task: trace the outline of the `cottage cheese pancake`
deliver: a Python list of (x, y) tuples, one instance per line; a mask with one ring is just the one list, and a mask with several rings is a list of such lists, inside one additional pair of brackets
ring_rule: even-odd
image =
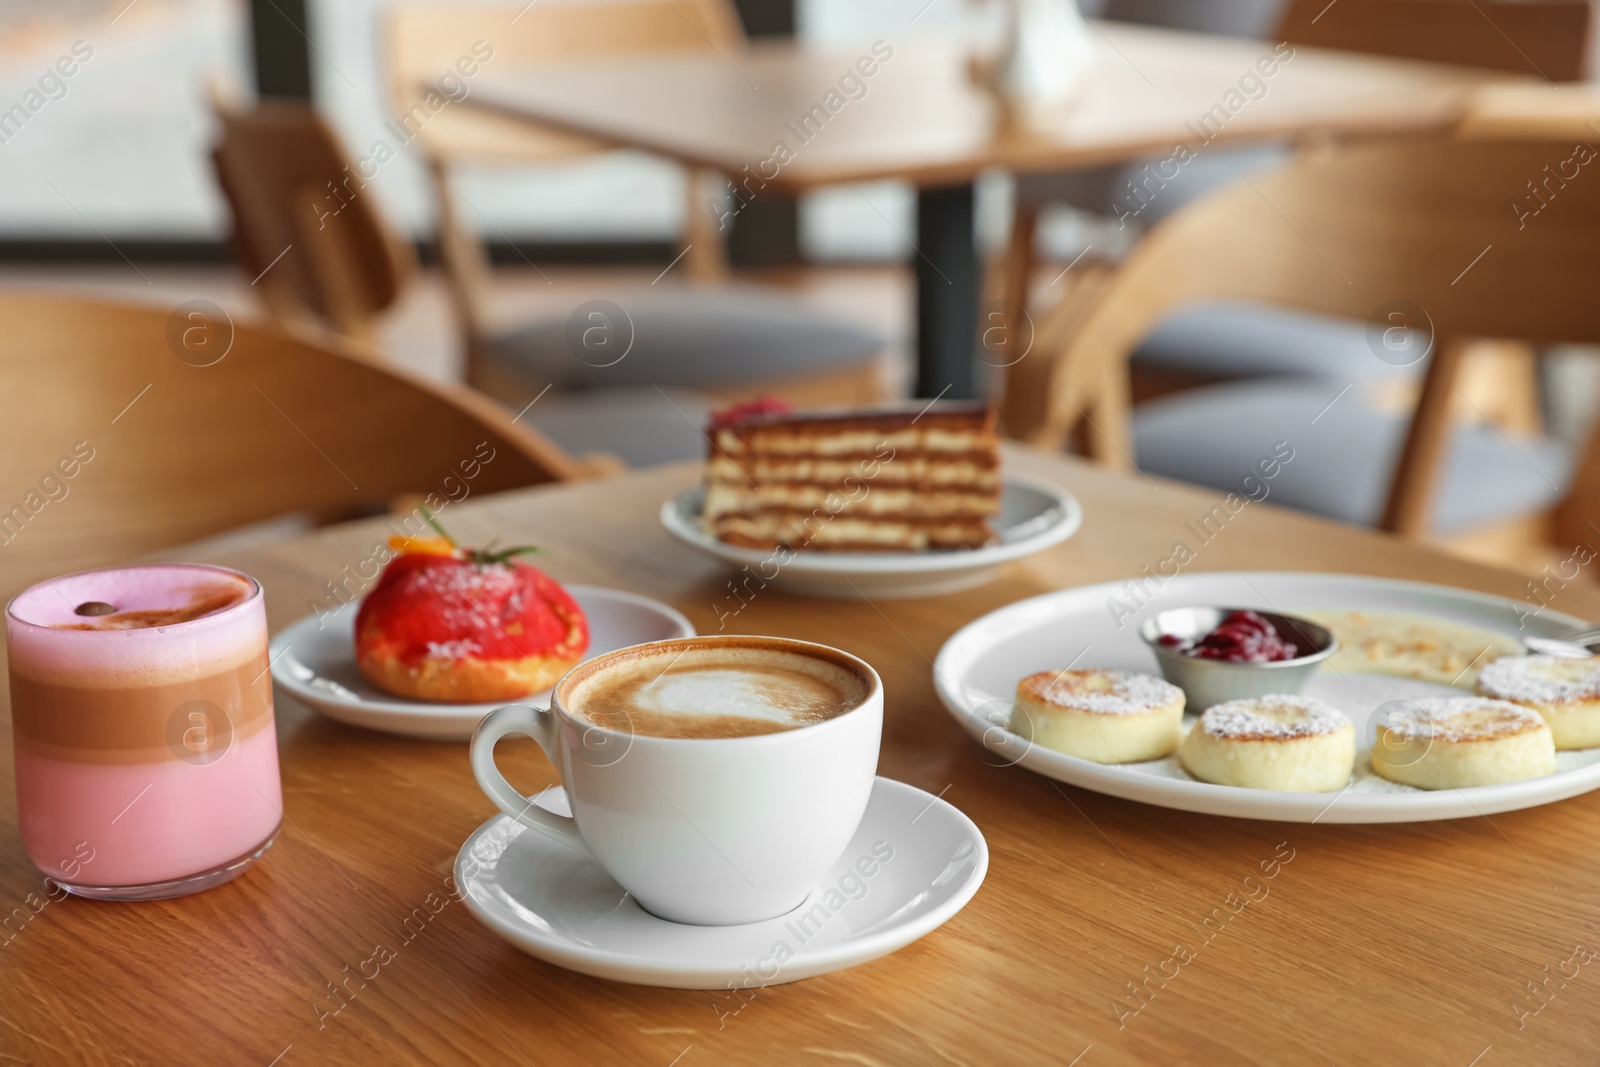
[(1185, 738), (1179, 753), (1184, 767), (1196, 778), (1217, 784), (1251, 788), (1300, 792), (1332, 791), (1344, 787), (1351, 777), (1355, 756), (1354, 726), (1342, 712), (1315, 699), (1294, 695), (1271, 695), (1219, 704), (1209, 708)]
[(1383, 778), (1424, 789), (1446, 789), (1498, 784), (1545, 776), (1556, 772), (1555, 748), (1551, 729), (1536, 711), (1509, 702), (1479, 697), (1460, 697), (1405, 702), (1377, 723), (1377, 734), (1372, 753), (1372, 769)]
[(1478, 691), (1485, 696), (1512, 702), (1538, 712), (1550, 726), (1557, 750), (1592, 748), (1600, 744), (1600, 658), (1567, 658), (1537, 655), (1500, 658), (1481, 672), (1478, 679)]
[(1019, 681), (1011, 724), (1011, 731), (1041, 746), (1100, 763), (1123, 763), (1157, 759), (1170, 754), (1178, 745), (1185, 698), (1181, 689), (1149, 674), (1101, 669), (1042, 671)]

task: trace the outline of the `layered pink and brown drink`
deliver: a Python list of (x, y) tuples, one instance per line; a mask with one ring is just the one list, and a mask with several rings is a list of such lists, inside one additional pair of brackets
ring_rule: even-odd
[(235, 877), (270, 845), (281, 820), (281, 798), (263, 596), (257, 582), (239, 572), (199, 565), (147, 565), (80, 573), (40, 583), (15, 598), (6, 609), (19, 828), (25, 848), (39, 869), (74, 892), (110, 898), (145, 899), (196, 891)]

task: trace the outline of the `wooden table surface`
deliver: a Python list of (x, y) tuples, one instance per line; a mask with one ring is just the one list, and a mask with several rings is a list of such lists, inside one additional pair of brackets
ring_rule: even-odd
[[(870, 42), (854, 50), (823, 50), (790, 43), (757, 43), (746, 50), (672, 53), (519, 68), (486, 64), (465, 104), (722, 171), (743, 182), (744, 170), (789, 191), (850, 180), (901, 178), (926, 186), (968, 182), (984, 169), (1000, 167), (1022, 172), (1072, 169), (1205, 143), (1199, 121), (1215, 106), (1226, 108), (1208, 129), (1219, 142), (1238, 142), (1317, 132), (1364, 134), (1442, 129), (1457, 121), (1477, 87), (1526, 80), (1500, 73), (1301, 47), (1264, 77), (1256, 65), (1278, 47), (1268, 42), (1112, 23), (1093, 23), (1098, 58), (1081, 97), (1070, 109), (1029, 132), (1000, 131), (991, 101), (967, 76), (968, 42), (930, 35), (886, 35), (876, 56)], [(865, 56), (876, 68), (854, 100), (837, 91), (840, 79)], [(827, 106), (826, 121), (796, 128), (815, 104)], [(773, 150), (782, 141), (794, 157), (786, 161)]]
[[(287, 822), (266, 859), (234, 883), (190, 898), (139, 905), (48, 899), (17, 838), (11, 786), (1, 786), (0, 899), (9, 915), (0, 936), (0, 1063), (279, 1064), (813, 1064), (908, 1065), (1219, 1063), (1232, 1065), (1435, 1064), (1445, 1067), (1594, 1063), (1599, 1052), (1600, 969), (1584, 968), (1599, 943), (1600, 793), (1492, 818), (1378, 827), (1276, 824), (1180, 813), (1090, 793), (996, 762), (937, 705), (929, 662), (949, 634), (976, 615), (1042, 591), (1130, 576), (1164, 556), (1214, 496), (1036, 454), (1011, 452), (1008, 469), (1069, 486), (1087, 508), (1082, 532), (979, 589), (936, 599), (874, 603), (800, 599), (763, 591), (733, 621), (739, 630), (829, 642), (864, 657), (883, 674), (888, 700), (880, 773), (940, 794), (974, 818), (992, 849), (988, 880), (967, 907), (939, 930), (893, 955), (845, 972), (763, 989), (740, 1005), (724, 994), (620, 985), (567, 972), (515, 951), (449, 898), (447, 876), (460, 842), (496, 811), (471, 779), (465, 744), (418, 743), (336, 725), (280, 696), (277, 710)], [(675, 603), (704, 631), (714, 630), (727, 574), (661, 531), (658, 503), (698, 477), (688, 465), (450, 505), (444, 518), (462, 539), (482, 543), (495, 535), (545, 546), (541, 565), (560, 579), (625, 587)], [(1348, 571), (1452, 583), (1521, 599), (1525, 580), (1404, 543), (1253, 504), (1198, 553), (1193, 571), (1249, 568)], [(365, 558), (384, 530), (370, 521), (217, 558), (262, 579), (274, 629), (301, 617), (345, 567)], [(556, 778), (530, 741), (502, 753), (514, 781), (531, 792)], [(1600, 593), (1575, 584), (1557, 593), (1556, 609), (1600, 618)], [(1236, 914), (1209, 943), (1199, 944), (1193, 926), (1218, 907)], [(1136, 1015), (1128, 984), (1162, 972)], [(379, 948), (393, 955), (368, 981), (351, 978)], [(420, 907), (432, 918), (407, 941), (400, 922)], [(1192, 960), (1172, 963), (1177, 943), (1198, 944)]]

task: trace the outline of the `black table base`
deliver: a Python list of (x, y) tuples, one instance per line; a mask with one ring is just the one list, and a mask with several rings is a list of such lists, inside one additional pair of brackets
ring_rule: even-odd
[(966, 399), (974, 398), (976, 332), (980, 278), (974, 236), (974, 188), (970, 183), (957, 186), (920, 189), (917, 202), (917, 250), (914, 257), (916, 288), (917, 367), (916, 397)]

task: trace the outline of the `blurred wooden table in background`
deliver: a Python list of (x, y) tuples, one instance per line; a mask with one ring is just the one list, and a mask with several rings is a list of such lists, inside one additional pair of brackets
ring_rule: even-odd
[(623, 147), (640, 148), (727, 175), (739, 199), (882, 179), (905, 179), (919, 190), (912, 265), (918, 280), (918, 396), (973, 396), (978, 293), (972, 182), (985, 170), (1002, 169), (1021, 174), (1069, 170), (1191, 150), (1313, 135), (1367, 136), (1444, 130), (1456, 123), (1480, 86), (1528, 81), (1502, 73), (1108, 22), (1092, 22), (1098, 56), (1083, 91), (1073, 105), (1027, 129), (1006, 128), (990, 98), (968, 76), (969, 41), (908, 32), (851, 50), (823, 50), (792, 43), (761, 42), (747, 49), (669, 53), (518, 68), (486, 63), (464, 105)]
[[(1181, 813), (1089, 793), (995, 761), (936, 702), (929, 662), (952, 631), (986, 611), (1047, 590), (1132, 576), (1159, 559), (1216, 500), (1208, 493), (1099, 470), (1068, 459), (1012, 450), (1008, 470), (1071, 488), (1087, 509), (1081, 533), (979, 589), (935, 599), (874, 602), (804, 599), (763, 591), (734, 620), (740, 630), (829, 642), (868, 659), (886, 682), (887, 713), (880, 773), (941, 795), (976, 820), (992, 848), (988, 879), (966, 909), (933, 934), (893, 955), (848, 971), (761, 989), (738, 1010), (726, 994), (622, 985), (574, 974), (526, 956), (481, 927), (446, 888), (458, 846), (496, 810), (473, 783), (465, 745), (402, 740), (326, 722), (281, 695), (277, 709), (287, 821), (262, 863), (230, 885), (180, 900), (130, 905), (65, 899), (29, 909), (44, 887), (17, 839), (11, 782), (0, 785), (0, 907), (0, 1061), (46, 1063), (414, 1064), (827, 1064), (899, 1065), (1228, 1063), (1265, 1065), (1581, 1063), (1596, 1059), (1600, 976), (1551, 978), (1580, 944), (1600, 943), (1600, 905), (1589, 888), (1600, 875), (1600, 793), (1488, 819), (1377, 826), (1272, 824)], [(450, 529), (467, 544), (499, 538), (544, 545), (539, 565), (561, 580), (625, 587), (676, 604), (705, 632), (714, 631), (728, 576), (718, 565), (668, 537), (655, 518), (661, 501), (697, 480), (698, 467), (684, 464), (597, 482), (472, 499), (447, 510)], [(1525, 580), (1408, 543), (1253, 504), (1199, 551), (1193, 570), (1286, 569), (1358, 572), (1462, 585), (1523, 601)], [(304, 615), (387, 531), (365, 521), (217, 559), (262, 579), (274, 630)], [(1265, 897), (1247, 906), (1131, 1018), (1129, 985), (1157, 972), (1200, 919), (1241, 893), (1241, 879), (1286, 856)], [(502, 763), (529, 793), (557, 779), (531, 741), (507, 744)], [(1574, 582), (1554, 608), (1600, 618), (1600, 592)], [(351, 979), (382, 943), (395, 953), (369, 980)], [(401, 919), (448, 900), (409, 940)]]

